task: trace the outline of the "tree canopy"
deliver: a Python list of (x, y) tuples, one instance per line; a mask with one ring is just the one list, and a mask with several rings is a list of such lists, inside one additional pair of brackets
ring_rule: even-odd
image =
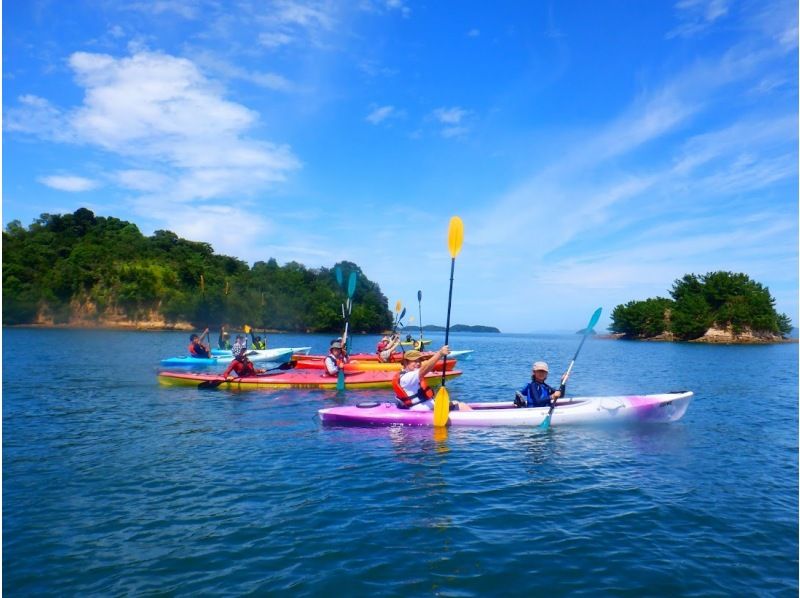
[(671, 299), (660, 297), (619, 305), (613, 310), (611, 330), (631, 337), (648, 338), (668, 333), (681, 340), (692, 340), (700, 337), (711, 327), (730, 329), (737, 335), (746, 329), (785, 336), (792, 332), (792, 324), (788, 315), (776, 313), (774, 300), (767, 288), (751, 279), (746, 274), (718, 271), (699, 276), (688, 274), (674, 282), (670, 295)]
[(51, 315), (55, 322), (68, 322), (78, 306), (93, 305), (94, 318), (115, 312), (135, 321), (159, 316), (170, 322), (187, 321), (199, 327), (231, 323), (276, 330), (322, 332), (340, 330), (342, 325), (341, 305), (345, 296), (336, 279), (335, 266), (340, 266), (345, 273), (358, 272), (350, 326), (354, 332), (378, 332), (392, 327), (392, 317), (387, 300), (376, 283), (370, 281), (356, 264), (344, 261), (329, 268), (309, 269), (294, 261), (281, 266), (273, 259), (256, 262), (252, 267), (237, 258), (215, 254), (209, 244), (184, 240), (171, 231), (158, 230), (150, 237), (144, 236), (134, 224), (111, 217), (97, 217), (88, 209), (82, 208), (70, 215), (43, 214), (26, 229), (17, 221), (10, 222), (3, 232), (3, 324), (31, 324), (42, 311)]

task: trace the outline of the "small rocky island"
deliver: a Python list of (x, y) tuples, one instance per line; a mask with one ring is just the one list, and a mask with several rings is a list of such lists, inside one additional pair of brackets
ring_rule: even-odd
[[(450, 327), (450, 332), (468, 332), (491, 333), (500, 333), (501, 331), (495, 327), (480, 325), (473, 325), (455, 324)], [(443, 332), (447, 329), (442, 326), (434, 325), (424, 325), (422, 328), (423, 331)], [(403, 329), (406, 331), (414, 330), (419, 331), (419, 326), (407, 326)]]
[(753, 344), (792, 342), (787, 338), (793, 330), (790, 318), (785, 314), (778, 314), (774, 306), (775, 302), (768, 289), (742, 273), (713, 272), (700, 276), (688, 274), (675, 282), (668, 298), (658, 297), (616, 306), (612, 313), (609, 337), (636, 340)]

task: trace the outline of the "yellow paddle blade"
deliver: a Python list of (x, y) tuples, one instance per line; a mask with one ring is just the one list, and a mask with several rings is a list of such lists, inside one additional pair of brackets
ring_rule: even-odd
[(449, 417), (450, 401), (449, 394), (445, 387), (441, 385), (435, 397), (433, 425), (437, 427), (441, 427), (446, 425)]
[(251, 328), (249, 325), (245, 324), (243, 327), (245, 334), (249, 334), (251, 330)]
[(398, 313), (401, 311), (402, 305), (400, 300), (399, 299), (396, 303), (395, 308), (395, 312)]
[(450, 220), (448, 234), (448, 246), (451, 258), (455, 259), (461, 249), (464, 233), (462, 220), (457, 216), (453, 216)]

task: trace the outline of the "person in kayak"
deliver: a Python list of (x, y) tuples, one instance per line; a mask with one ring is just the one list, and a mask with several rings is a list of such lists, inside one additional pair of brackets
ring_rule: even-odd
[(222, 350), (230, 350), (231, 348), (230, 339), (229, 341), (230, 335), (228, 331), (227, 332), (227, 327), (223, 324), (220, 328), (218, 339), (218, 348)]
[(207, 338), (209, 331), (207, 327), (200, 336), (196, 334), (190, 335), (190, 343), (188, 348), (190, 356), (201, 358), (211, 358), (210, 346), (207, 342), (203, 343), (203, 338)]
[(550, 406), (552, 401), (562, 397), (564, 393), (564, 386), (557, 390), (550, 386), (545, 381), (548, 375), (549, 369), (547, 363), (542, 361), (537, 361), (532, 365), (531, 381), (519, 391), (516, 392), (514, 404), (518, 407), (539, 407)]
[(329, 353), (324, 360), (325, 372), (328, 376), (338, 376), (339, 369), (348, 361), (346, 353), (343, 351), (341, 339), (337, 339), (331, 342)]
[(378, 344), (376, 350), (379, 362), (386, 363), (391, 362), (391, 354), (401, 346), (399, 335), (394, 334), (390, 337), (384, 336)]
[(261, 338), (260, 336), (256, 336), (253, 329), (251, 327), (250, 332), (252, 348), (258, 350), (262, 350), (266, 349), (266, 340)]
[(234, 358), (223, 373), (222, 376), (227, 379), (232, 379), (231, 372), (235, 372), (238, 377), (254, 376), (265, 372), (266, 370), (260, 369), (256, 369), (252, 362), (248, 358), (246, 354), (246, 349), (241, 349), (234, 353)]
[[(445, 345), (426, 359), (424, 354), (417, 350), (411, 350), (404, 353), (402, 361), (402, 369), (393, 377), (392, 384), (399, 407), (412, 410), (434, 410), (434, 393), (425, 380), (425, 376), (433, 370), (437, 362), (449, 353), (449, 347)], [(451, 401), (450, 408), (454, 410), (472, 410), (467, 404)]]

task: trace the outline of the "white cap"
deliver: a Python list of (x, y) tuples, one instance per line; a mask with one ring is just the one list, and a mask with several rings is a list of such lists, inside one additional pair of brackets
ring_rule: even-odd
[(543, 370), (549, 373), (549, 369), (547, 363), (542, 361), (538, 361), (533, 364), (533, 371)]

